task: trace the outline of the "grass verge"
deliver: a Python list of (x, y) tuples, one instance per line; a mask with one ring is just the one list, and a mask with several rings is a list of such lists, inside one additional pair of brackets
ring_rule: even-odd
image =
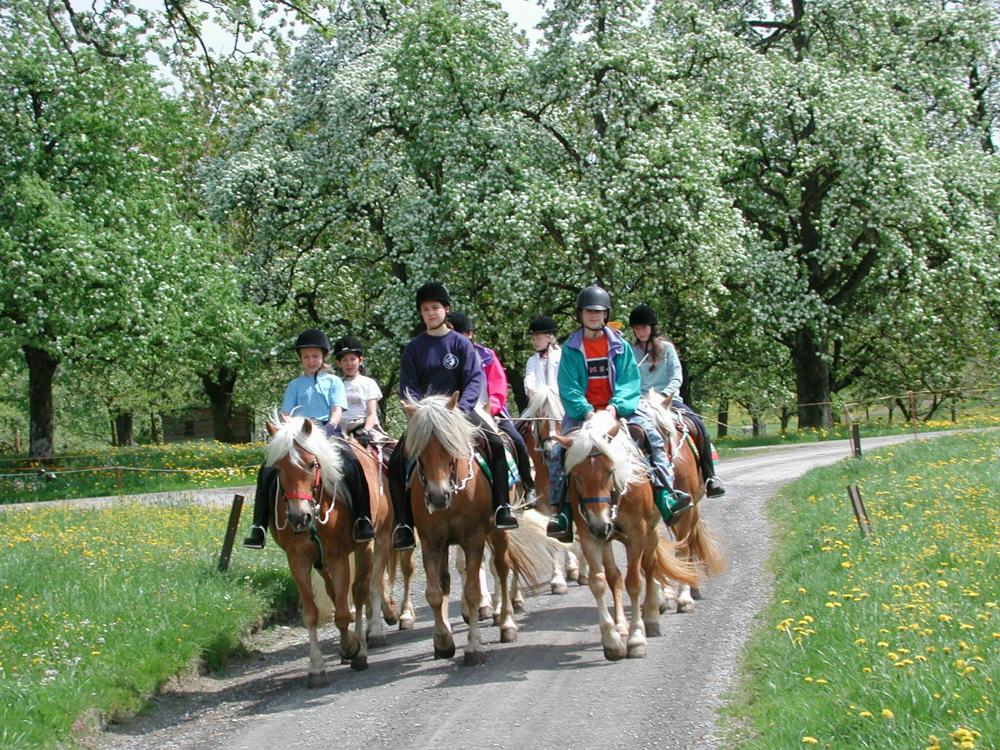
[[(984, 433), (911, 443), (872, 453), (864, 459), (814, 471), (781, 492), (769, 506), (778, 546), (771, 561), (776, 580), (775, 603), (770, 606), (746, 653), (741, 684), (727, 712), (730, 735), (725, 746), (744, 750), (794, 748), (919, 748), (923, 750), (994, 748), (1000, 746), (1000, 715), (997, 685), (1000, 674), (998, 608), (1000, 505), (1000, 434)], [(861, 538), (847, 500), (845, 486), (858, 482), (873, 526), (874, 538), (868, 543)]]
[(231, 445), (213, 441), (191, 442), (129, 448), (110, 448), (103, 451), (63, 455), (41, 462), (21, 456), (0, 457), (0, 504), (5, 504), (46, 500), (128, 495), (163, 491), (240, 486), (254, 483), (258, 466), (263, 459), (264, 447), (260, 444)]
[(124, 503), (99, 511), (47, 508), (0, 513), (0, 746), (4, 749), (54, 747), (74, 742), (74, 722), (96, 710), (108, 721), (135, 713), (169, 677), (184, 672), (200, 661), (214, 668), (225, 662), (245, 634), (271, 613), (296, 606), (297, 596), (282, 553), (274, 544), (262, 552), (237, 552), (228, 573), (216, 572), (217, 559), (229, 511), (186, 505), (151, 507)]

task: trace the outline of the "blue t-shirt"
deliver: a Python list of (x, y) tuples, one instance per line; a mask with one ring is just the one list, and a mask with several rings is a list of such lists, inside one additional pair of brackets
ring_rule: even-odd
[(325, 423), (329, 420), (334, 405), (347, 409), (346, 391), (340, 378), (330, 373), (319, 373), (316, 377), (303, 375), (291, 381), (286, 388), (280, 410), (287, 414), (294, 412), (295, 416), (302, 416)]
[(437, 337), (423, 332), (408, 342), (402, 354), (399, 393), (402, 398), (416, 400), (432, 395), (450, 396), (455, 390), (460, 392), (458, 406), (464, 413), (472, 413), (485, 386), (485, 379), (479, 358), (470, 340), (454, 331), (450, 331), (443, 336)]

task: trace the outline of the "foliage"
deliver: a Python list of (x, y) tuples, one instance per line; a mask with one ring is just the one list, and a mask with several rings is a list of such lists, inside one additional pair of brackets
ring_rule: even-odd
[[(805, 743), (828, 747), (992, 747), (1000, 734), (993, 686), (998, 677), (995, 588), (1000, 574), (997, 564), (996, 531), (998, 520), (996, 458), (1000, 443), (996, 433), (983, 433), (909, 444), (879, 451), (863, 460), (814, 471), (785, 490), (771, 503), (770, 515), (780, 530), (771, 564), (777, 578), (777, 593), (749, 650), (737, 703), (726, 713), (744, 728), (732, 730), (726, 745), (739, 748), (799, 748)], [(873, 539), (866, 543), (859, 534), (843, 489), (848, 482), (858, 482), (872, 522)]]

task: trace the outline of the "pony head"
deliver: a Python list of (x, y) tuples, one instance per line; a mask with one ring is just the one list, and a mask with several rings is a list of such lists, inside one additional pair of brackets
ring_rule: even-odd
[(305, 418), (297, 416), (285, 417), (275, 410), (267, 422), (266, 427), (270, 437), (267, 447), (265, 465), (277, 468), (282, 495), (286, 501), (288, 521), (296, 532), (306, 531), (315, 520), (321, 494), (325, 491), (334, 501), (342, 473), (342, 460), (338, 451), (327, 439), (324, 431)]
[[(442, 396), (430, 396), (416, 402), (407, 400), (401, 403), (408, 420), (405, 447), (406, 455), (416, 458), (418, 474), (422, 484), (429, 511), (441, 510), (449, 507), (454, 494), (464, 488), (467, 482), (465, 471), (470, 475), (474, 469), (473, 445), (480, 431), (457, 409), (458, 391), (449, 398)], [(459, 471), (464, 463), (461, 477)]]
[(616, 504), (616, 498), (625, 492), (630, 484), (642, 481), (647, 477), (644, 459), (619, 422), (613, 419), (607, 411), (596, 412), (578, 431), (566, 436), (556, 436), (557, 440), (567, 449), (565, 464), (567, 478), (579, 501), (581, 513), (594, 537), (600, 540), (608, 540), (613, 532), (613, 508)]
[(532, 427), (536, 444), (540, 446), (546, 459), (550, 461), (556, 460), (556, 453), (558, 444), (553, 437), (559, 432), (559, 428), (565, 412), (557, 392), (548, 386), (542, 385), (532, 393), (527, 407), (520, 415), (523, 419), (543, 420), (533, 422)]

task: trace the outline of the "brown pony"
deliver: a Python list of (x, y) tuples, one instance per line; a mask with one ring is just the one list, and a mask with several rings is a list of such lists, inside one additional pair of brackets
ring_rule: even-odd
[[(589, 584), (597, 602), (604, 655), (609, 660), (646, 656), (646, 636), (659, 636), (659, 584), (667, 584), (671, 578), (690, 584), (697, 583), (697, 572), (692, 564), (675, 559), (672, 543), (659, 536), (657, 529), (660, 516), (653, 501), (653, 493), (642, 455), (618, 422), (602, 411), (596, 414), (577, 432), (556, 439), (567, 448), (566, 467), (573, 517), (584, 554), (590, 567)], [(632, 603), (631, 620), (625, 621), (621, 574), (615, 562), (611, 542), (616, 536), (625, 543), (628, 563), (625, 584)], [(604, 598), (609, 586), (614, 600), (615, 618), (611, 617)], [(639, 608), (643, 579), (647, 590)]]
[[(475, 455), (476, 428), (456, 408), (459, 393), (450, 398), (431, 396), (416, 402), (402, 402), (407, 418), (406, 452), (416, 460), (416, 466), (411, 481), (411, 498), (416, 529), (419, 535), (426, 578), (426, 597), (435, 618), (433, 641), (435, 658), (451, 658), (456, 650), (447, 613), (447, 600), (450, 589), (448, 562), (449, 545), (459, 545), (465, 554), (466, 568), (462, 604), (463, 614), (470, 625), (463, 659), (466, 665), (482, 664), (485, 659), (478, 620), (478, 609), (481, 597), (479, 571), (483, 561), (485, 544), (489, 542), (500, 582), (501, 606), (498, 618), (501, 643), (516, 641), (518, 627), (514, 621), (508, 584), (512, 558), (518, 552), (510, 546), (507, 532), (495, 529), (492, 524), (490, 487)], [(531, 560), (520, 561), (522, 571), (531, 567)]]
[[(707, 525), (699, 510), (699, 505), (705, 494), (705, 482), (694, 450), (712, 450), (710, 445), (697, 445), (699, 433), (694, 424), (681, 411), (671, 408), (671, 398), (664, 399), (651, 391), (645, 398), (646, 407), (655, 417), (656, 423), (666, 442), (668, 458), (672, 463), (674, 472), (674, 486), (692, 495), (692, 508), (681, 515), (670, 527), (677, 540), (679, 557), (697, 565), (706, 576), (719, 575), (725, 568), (725, 564), (717, 538)], [(693, 608), (695, 599), (701, 598), (697, 586), (689, 587), (683, 584), (677, 588), (675, 595), (677, 612), (690, 612)]]
[[(270, 436), (266, 464), (277, 468), (279, 483), (270, 524), (271, 534), (285, 553), (299, 593), (304, 623), (309, 631), (309, 688), (326, 685), (324, 665), (319, 645), (317, 627), (329, 614), (330, 601), (335, 602), (335, 622), (340, 632), (340, 652), (342, 661), (358, 671), (367, 668), (368, 646), (384, 645), (385, 640), (378, 614), (380, 605), (387, 622), (395, 622), (395, 614), (389, 601), (383, 599), (383, 573), (391, 544), (392, 512), (378, 481), (376, 461), (370, 454), (351, 443), (365, 473), (371, 493), (371, 514), (376, 535), (374, 543), (355, 543), (351, 535), (352, 515), (341, 486), (342, 469), (340, 454), (321, 430), (302, 417), (278, 418), (266, 424)], [(352, 552), (354, 557), (353, 597), (356, 607), (354, 632), (349, 629), (351, 616), (348, 596), (352, 585), (350, 558)], [(361, 627), (367, 609), (370, 635)]]

